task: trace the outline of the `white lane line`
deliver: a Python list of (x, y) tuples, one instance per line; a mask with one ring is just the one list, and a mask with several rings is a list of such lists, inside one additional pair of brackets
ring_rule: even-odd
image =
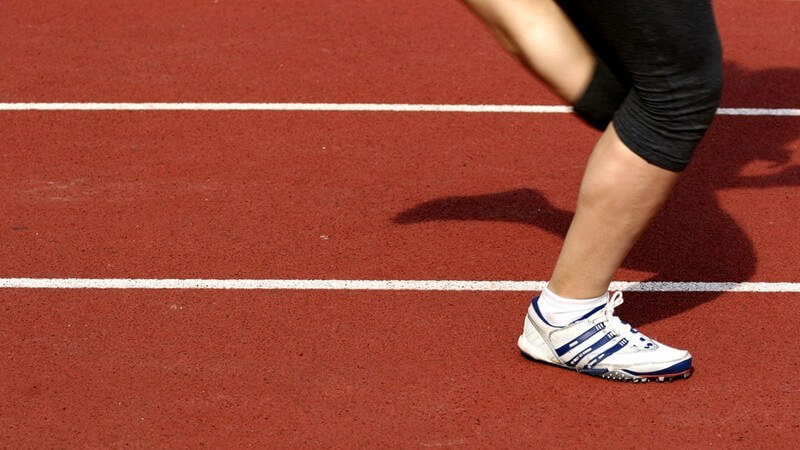
[[(0, 103), (0, 111), (177, 111), (361, 111), (372, 112), (376, 111), (399, 112), (452, 112), (475, 113), (529, 113), (562, 114), (572, 112), (572, 108), (564, 105), (510, 105), (446, 104), (393, 104), (371, 103), (84, 103)], [(800, 108), (720, 108), (717, 113), (721, 115), (748, 116), (800, 116)]]
[(750, 116), (800, 116), (800, 109), (780, 108), (775, 109), (763, 108), (720, 108), (716, 111), (718, 115)]
[[(545, 286), (546, 281), (479, 281), (457, 280), (332, 280), (310, 279), (136, 279), (122, 278), (110, 279), (72, 278), (0, 278), (0, 288), (29, 289), (186, 289), (237, 290), (372, 290), (395, 291), (539, 291)], [(800, 292), (800, 283), (786, 282), (633, 282), (619, 281), (611, 283), (611, 290), (657, 292)]]
[(442, 104), (387, 104), (365, 103), (0, 103), (0, 110), (18, 111), (31, 110), (64, 111), (105, 111), (110, 110), (133, 111), (362, 111), (415, 112), (494, 112), (517, 113), (568, 113), (572, 111), (572, 107), (561, 105), (476, 105)]

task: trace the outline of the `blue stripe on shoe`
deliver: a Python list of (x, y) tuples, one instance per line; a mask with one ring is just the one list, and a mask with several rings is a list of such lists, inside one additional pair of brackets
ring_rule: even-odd
[(661, 370), (648, 372), (638, 372), (626, 369), (624, 371), (633, 375), (663, 375), (679, 373), (684, 372), (692, 368), (692, 357), (676, 364)]
[(605, 323), (601, 322), (586, 331), (571, 341), (555, 350), (556, 354), (560, 357), (575, 347), (593, 336), (605, 328)]
[(580, 352), (567, 362), (569, 366), (573, 367), (582, 359), (590, 353), (598, 349), (610, 341), (614, 337), (613, 333), (609, 332), (594, 343)]
[(593, 309), (583, 316), (573, 321), (573, 323), (579, 321), (584, 320), (590, 317), (600, 310), (606, 307), (606, 305), (605, 304), (597, 307)]
[(599, 363), (613, 354), (625, 347), (629, 343), (628, 339), (624, 338), (619, 341), (619, 342), (602, 353), (591, 359), (584, 367), (590, 369)]
[(534, 297), (531, 303), (536, 313), (541, 320), (547, 325), (554, 328), (564, 328), (562, 327), (556, 326), (548, 322), (543, 316), (538, 306), (538, 301), (540, 297), (541, 296), (538, 296)]

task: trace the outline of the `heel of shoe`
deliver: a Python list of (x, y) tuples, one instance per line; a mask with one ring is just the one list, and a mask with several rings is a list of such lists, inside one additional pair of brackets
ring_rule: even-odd
[(518, 347), (525, 355), (535, 360), (558, 365), (562, 364), (550, 348), (534, 325), (530, 321), (526, 316), (523, 328), (523, 332), (518, 339)]

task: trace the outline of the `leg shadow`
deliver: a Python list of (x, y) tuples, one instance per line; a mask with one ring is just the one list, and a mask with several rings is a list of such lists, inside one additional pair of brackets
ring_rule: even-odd
[[(751, 189), (776, 186), (800, 186), (800, 167), (790, 164), (791, 155), (787, 145), (800, 135), (800, 121), (789, 118), (766, 119), (755, 117), (719, 117), (709, 135), (698, 150), (690, 168), (685, 174), (663, 210), (656, 218), (625, 260), (622, 267), (656, 274), (646, 281), (712, 281), (735, 282), (747, 281), (755, 274), (757, 263), (756, 252), (750, 239), (740, 225), (722, 208), (717, 196), (718, 191), (738, 188)], [(393, 222), (404, 225), (441, 220), (514, 222), (531, 225), (562, 237), (566, 234), (573, 212), (554, 207), (541, 193), (534, 189), (519, 189), (510, 191), (473, 196), (447, 197), (424, 202), (397, 215)], [(622, 313), (634, 323), (642, 325), (676, 315), (716, 298), (721, 294), (712, 292), (676, 293), (655, 304), (647, 300), (653, 294), (633, 292), (627, 294)], [(800, 70), (787, 68), (748, 72), (732, 63), (726, 63), (727, 77), (735, 77), (739, 86), (770, 86), (765, 99), (776, 90), (800, 92), (797, 86), (783, 86), (778, 90), (774, 84), (798, 83)], [(765, 161), (777, 169), (764, 176), (741, 176), (742, 168), (753, 161)], [(758, 95), (751, 92), (748, 97), (752, 99)], [(770, 125), (780, 120), (780, 127)]]

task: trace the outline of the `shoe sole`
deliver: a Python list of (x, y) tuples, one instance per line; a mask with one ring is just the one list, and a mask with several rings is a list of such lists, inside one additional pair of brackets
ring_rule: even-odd
[(584, 370), (568, 367), (538, 358), (526, 352), (523, 348), (525, 338), (521, 335), (518, 343), (521, 355), (527, 359), (534, 362), (572, 371), (576, 371), (580, 373), (608, 380), (614, 381), (638, 383), (646, 383), (650, 381), (663, 382), (670, 382), (687, 379), (692, 375), (694, 368), (692, 367), (686, 370), (676, 373), (647, 375), (643, 374), (636, 375), (627, 372), (622, 369), (618, 370), (594, 369)]

